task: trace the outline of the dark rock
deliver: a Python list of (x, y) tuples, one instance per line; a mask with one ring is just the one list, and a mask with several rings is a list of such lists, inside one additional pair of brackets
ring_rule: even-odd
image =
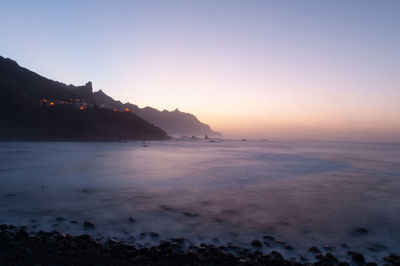
[(227, 245), (227, 248), (230, 249), (234, 250), (241, 249), (243, 248), (241, 247), (236, 245), (231, 242), (230, 241)]
[(182, 245), (177, 243), (172, 243), (171, 246), (172, 249), (176, 250), (177, 249), (181, 249), (182, 247)]
[(24, 229), (20, 229), (16, 231), (16, 236), (20, 238), (25, 238), (29, 237), (29, 235)]
[(78, 222), (74, 220), (70, 221), (71, 224), (78, 224)]
[(185, 241), (186, 240), (182, 237), (177, 237), (176, 239), (175, 237), (172, 241), (181, 245), (183, 245)]
[(252, 246), (258, 248), (262, 248), (263, 247), (262, 243), (258, 240), (253, 240), (251, 243)]
[(190, 245), (189, 248), (189, 250), (192, 250), (196, 252), (198, 249), (198, 247), (196, 246)]
[(308, 259), (302, 256), (300, 258), (301, 261), (307, 261)]
[(341, 242), (340, 247), (347, 248), (348, 248), (348, 247), (346, 243), (342, 243)]
[(293, 250), (294, 248), (290, 245), (286, 245), (285, 248), (287, 250)]
[(328, 252), (325, 256), (321, 254), (316, 255), (316, 257), (319, 261), (319, 263), (315, 265), (335, 265), (338, 261), (338, 259), (331, 254), (329, 253)]
[(258, 262), (263, 265), (267, 265), (270, 264), (271, 260), (271, 256), (267, 254), (268, 255), (263, 255), (262, 257), (258, 259)]
[(361, 228), (355, 228), (353, 231), (353, 233), (358, 234), (367, 234), (368, 232), (368, 230), (364, 228), (360, 227)]
[(168, 241), (164, 241), (160, 243), (158, 247), (159, 247), (160, 250), (167, 250), (171, 245), (172, 244)]
[(318, 248), (314, 246), (308, 249), (310, 250), (307, 251), (311, 252), (316, 253), (321, 253), (320, 249), (318, 249)]
[(0, 227), (1, 230), (4, 230), (9, 229), (9, 226), (5, 224), (1, 224)]
[(183, 212), (183, 216), (184, 215), (187, 217), (191, 217), (192, 218), (197, 217), (200, 215), (197, 213)]
[(219, 246), (219, 249), (223, 251), (227, 251), (228, 250), (227, 247), (223, 246)]
[(249, 253), (249, 249), (245, 248), (241, 248), (243, 249), (238, 249), (237, 251), (237, 255), (238, 254), (242, 256), (247, 256)]
[(335, 250), (334, 249), (334, 247), (326, 245), (322, 247), (324, 248), (323, 249), (331, 251)]
[(159, 234), (154, 232), (151, 232), (149, 233), (150, 237), (155, 238), (159, 237)]
[(270, 254), (272, 258), (277, 259), (275, 260), (283, 261), (284, 259), (282, 255), (278, 252), (276, 251), (272, 251)]
[(57, 222), (66, 221), (66, 219), (62, 217), (58, 217), (55, 219)]
[(86, 234), (83, 234), (77, 237), (81, 240), (88, 241), (93, 241), (92, 237), (90, 235)]
[(400, 256), (399, 256), (395, 254), (391, 254), (388, 256), (383, 258), (384, 261), (394, 264), (397, 263), (400, 265)]
[(266, 235), (262, 237), (264, 238), (262, 239), (268, 240), (272, 240), (276, 239), (272, 236)]
[(351, 251), (349, 251), (346, 253), (350, 256), (351, 256), (353, 262), (357, 264), (358, 265), (363, 265), (365, 263), (365, 259), (363, 255), (359, 253)]
[(382, 251), (387, 249), (387, 247), (383, 245), (379, 244), (373, 244), (372, 246), (368, 247), (369, 250), (375, 252), (377, 252)]
[(338, 261), (338, 259), (330, 253), (326, 253), (325, 257), (328, 261), (335, 262), (333, 261)]
[(46, 233), (42, 230), (41, 230), (35, 234), (40, 237), (46, 236)]
[(131, 217), (129, 217), (128, 220), (130, 223), (134, 223), (137, 221)]
[(84, 221), (83, 225), (84, 229), (94, 229), (95, 227), (95, 225), (93, 221)]
[(109, 238), (107, 243), (109, 244), (107, 245), (115, 245), (120, 243), (116, 240), (112, 238)]

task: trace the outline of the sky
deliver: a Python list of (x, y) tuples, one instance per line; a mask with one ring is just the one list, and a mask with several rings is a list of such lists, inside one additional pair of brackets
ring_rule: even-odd
[(115, 99), (136, 104), (140, 107), (151, 106), (161, 110), (179, 110), (195, 114), (201, 120), (228, 137), (318, 139), (400, 142), (400, 15), (400, 1), (337, 0), (315, 1), (200, 0), (196, 1), (159, 0), (133, 1), (37, 1), (1, 0), (0, 5), (0, 55), (14, 59), (21, 65), (46, 77), (69, 84), (80, 85), (92, 80), (95, 91), (101, 89)]

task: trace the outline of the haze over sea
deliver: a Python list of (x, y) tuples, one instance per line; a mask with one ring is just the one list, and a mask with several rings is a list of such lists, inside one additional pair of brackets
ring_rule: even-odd
[[(99, 239), (113, 238), (149, 245), (163, 239), (181, 236), (196, 244), (203, 242), (226, 245), (229, 241), (240, 245), (247, 245), (255, 238), (260, 239), (265, 235), (271, 235), (294, 247), (293, 251), (284, 250), (284, 245), (276, 244), (263, 250), (277, 250), (286, 255), (298, 257), (307, 255), (307, 249), (314, 245), (330, 245), (339, 258), (347, 251), (338, 245), (344, 242), (354, 250), (364, 253), (368, 259), (375, 259), (400, 249), (400, 158), (400, 144), (363, 143), (359, 142), (227, 140), (213, 143), (203, 140), (176, 139), (163, 142), (96, 143), (90, 142), (0, 142), (0, 222), (21, 226), (26, 225), (29, 231), (48, 230), (58, 230), (74, 234), (88, 233)], [(92, 220), (96, 226), (93, 230), (85, 230), (81, 224), (86, 220)], [(353, 230), (360, 227), (366, 228), (369, 232), (364, 235), (354, 234)], [(159, 238), (139, 234), (151, 231), (159, 233)]]

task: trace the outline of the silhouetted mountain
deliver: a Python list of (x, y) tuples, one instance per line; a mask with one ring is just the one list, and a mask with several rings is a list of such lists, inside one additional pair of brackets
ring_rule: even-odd
[(93, 98), (93, 93), (92, 82), (90, 81), (83, 86), (80, 86), (68, 85), (67, 88), (74, 93), (74, 94), (83, 99), (88, 103), (95, 103), (95, 101)]
[(140, 108), (136, 105), (129, 103), (124, 104), (119, 101), (116, 101), (101, 90), (93, 93), (93, 98), (97, 104), (106, 106), (113, 108), (123, 109), (127, 108), (131, 110), (147, 121), (164, 129), (169, 135), (205, 135), (217, 137), (222, 135), (219, 133), (211, 130), (210, 126), (201, 122), (192, 114), (181, 112), (177, 109), (171, 112), (166, 110), (162, 111), (149, 107)]
[(118, 112), (108, 109), (102, 109), (94, 104), (91, 81), (84, 86), (78, 86), (68, 85), (45, 78), (27, 69), (21, 67), (14, 61), (0, 56), (0, 139), (63, 139), (68, 140), (72, 139), (93, 140), (142, 139), (168, 139), (167, 134), (161, 129), (150, 124), (132, 112)]
[(15, 61), (7, 58), (7, 59), (0, 56), (0, 84), (1, 92), (0, 97), (4, 99), (12, 102), (18, 105), (24, 105), (28, 103), (32, 104), (35, 102), (40, 103), (40, 99), (47, 97), (56, 100), (60, 100), (77, 96), (69, 90), (64, 84), (47, 79), (37, 74), (19, 66)]
[[(98, 91), (93, 93), (93, 97), (96, 103), (100, 105), (108, 106), (110, 108), (118, 108), (122, 109), (127, 108), (129, 107), (119, 101), (114, 100), (113, 98), (107, 95), (101, 90)], [(137, 108), (136, 104), (135, 107), (136, 108)], [(132, 106), (133, 105), (129, 106), (132, 107)]]
[[(83, 113), (72, 106), (85, 109), (91, 109), (91, 116), (83, 115), (79, 118), (85, 123), (92, 125), (92, 129), (80, 126), (82, 130), (90, 131), (94, 134), (95, 125), (90, 121), (84, 119), (93, 119), (99, 124), (107, 121), (97, 121), (93, 114), (97, 112), (101, 113), (112, 112), (114, 116), (120, 116), (121, 111), (129, 110), (129, 116), (132, 120), (132, 125), (125, 127), (114, 125), (115, 131), (128, 130), (132, 126), (138, 125), (145, 126), (138, 121), (139, 117), (164, 130), (171, 135), (198, 135), (220, 136), (220, 133), (211, 130), (210, 126), (201, 122), (192, 114), (181, 112), (177, 109), (171, 112), (165, 110), (161, 111), (150, 107), (140, 108), (136, 105), (129, 103), (125, 104), (110, 97), (101, 90), (93, 93), (92, 82), (88, 82), (83, 86), (67, 85), (63, 83), (45, 78), (29, 70), (19, 66), (15, 61), (0, 56), (0, 98), (1, 110), (0, 119), (3, 136), (6, 129), (21, 129), (25, 132), (32, 130), (45, 132), (47, 126), (52, 126), (51, 133), (57, 129), (58, 122), (49, 121), (46, 126), (41, 122), (54, 116), (41, 112), (45, 110), (55, 113), (56, 108), (64, 111), (58, 111), (60, 121), (69, 121), (68, 116), (73, 116), (73, 112)], [(111, 135), (112, 128), (107, 128), (110, 124), (104, 124), (103, 131), (108, 130)], [(60, 106), (69, 106), (71, 113)], [(47, 106), (50, 102), (54, 105), (50, 110)], [(48, 100), (45, 104), (47, 108), (43, 108), (43, 100)], [(70, 127), (59, 127), (64, 131)], [(98, 134), (102, 133), (102, 128), (98, 129)], [(96, 104), (99, 108), (93, 108)], [(145, 138), (141, 134), (139, 138)], [(132, 138), (136, 138), (133, 133)]]

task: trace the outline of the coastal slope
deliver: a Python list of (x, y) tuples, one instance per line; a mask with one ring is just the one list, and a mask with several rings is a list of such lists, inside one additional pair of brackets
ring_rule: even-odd
[(124, 112), (100, 108), (93, 100), (92, 85), (90, 81), (84, 86), (77, 86), (69, 85), (48, 79), (18, 65), (15, 61), (0, 56), (0, 139), (7, 140), (31, 139), (36, 140), (163, 140), (169, 138), (165, 131), (149, 123), (132, 112)]

